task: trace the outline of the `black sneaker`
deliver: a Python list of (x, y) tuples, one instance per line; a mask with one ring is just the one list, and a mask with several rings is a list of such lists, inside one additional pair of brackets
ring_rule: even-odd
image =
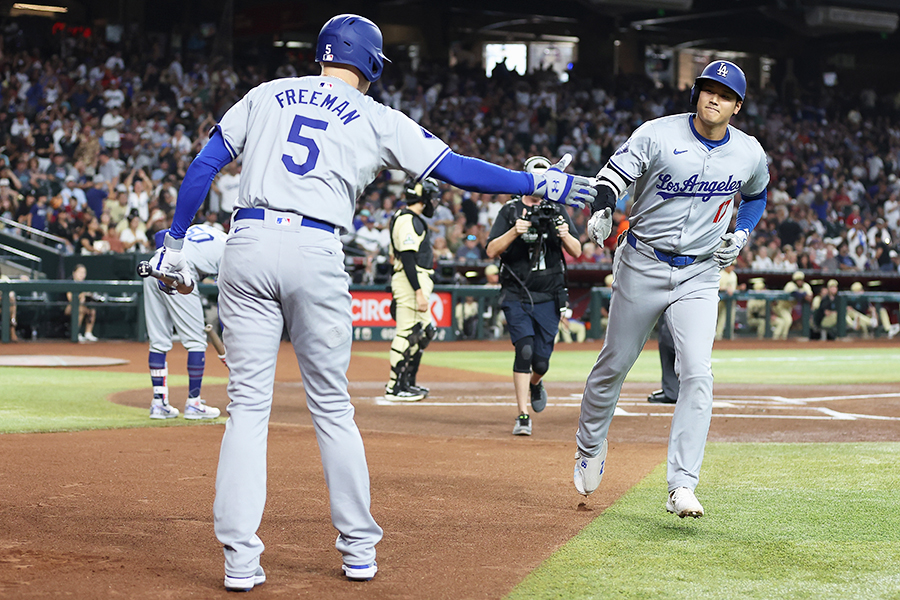
[(675, 404), (677, 399), (668, 398), (662, 389), (653, 392), (649, 395), (647, 400), (652, 403), (667, 404)]
[(513, 435), (517, 435), (530, 436), (532, 433), (532, 427), (529, 414), (522, 414), (517, 417), (513, 431)]
[(406, 389), (400, 389), (396, 386), (393, 388), (386, 386), (384, 398), (390, 401), (413, 402), (421, 400), (425, 397), (424, 394), (419, 393)]
[(421, 394), (425, 397), (427, 397), (431, 389), (418, 385), (413, 384), (406, 387), (407, 390), (416, 394)]
[(543, 382), (539, 380), (538, 384), (530, 384), (530, 400), (532, 409), (537, 413), (543, 411), (546, 406), (548, 398), (546, 390), (544, 389)]

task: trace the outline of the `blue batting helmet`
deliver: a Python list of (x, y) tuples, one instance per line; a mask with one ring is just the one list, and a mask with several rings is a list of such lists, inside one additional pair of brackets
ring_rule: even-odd
[(382, 33), (376, 24), (370, 20), (355, 14), (344, 14), (333, 17), (322, 28), (317, 39), (316, 62), (345, 64), (357, 67), (369, 82), (374, 82), (380, 78), (385, 60), (389, 61), (382, 51), (383, 40)]
[(724, 85), (736, 93), (741, 102), (745, 98), (747, 84), (745, 75), (741, 69), (735, 64), (729, 61), (721, 60), (717, 60), (712, 62), (704, 68), (700, 75), (695, 80), (694, 84), (691, 89), (691, 105), (694, 106), (698, 102), (700, 90), (699, 85), (703, 80), (715, 81)]

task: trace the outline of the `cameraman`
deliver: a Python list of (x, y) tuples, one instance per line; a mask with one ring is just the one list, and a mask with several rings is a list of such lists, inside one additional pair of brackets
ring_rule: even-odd
[[(526, 196), (506, 203), (501, 209), (492, 226), (486, 251), (490, 259), (500, 258), (501, 307), (504, 312), (515, 351), (513, 375), (519, 414), (513, 431), (513, 435), (531, 435), (532, 427), (528, 409), (529, 401), (534, 412), (541, 412), (546, 405), (547, 395), (541, 380), (548, 369), (561, 312), (566, 306), (567, 296), (563, 250), (575, 258), (581, 256), (581, 243), (568, 232), (575, 228), (564, 206)], [(525, 171), (540, 173), (551, 166), (550, 161), (542, 157), (531, 157), (525, 163)]]

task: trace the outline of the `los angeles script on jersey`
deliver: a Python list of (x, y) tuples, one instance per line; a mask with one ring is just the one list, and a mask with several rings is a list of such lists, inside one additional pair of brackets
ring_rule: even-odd
[(673, 176), (667, 173), (659, 174), (659, 181), (655, 188), (661, 191), (657, 194), (664, 199), (676, 197), (689, 197), (700, 196), (702, 201), (706, 202), (716, 196), (731, 196), (741, 189), (743, 181), (735, 178), (731, 174), (726, 181), (719, 181), (713, 180), (699, 181), (700, 175), (695, 174), (682, 182), (673, 181)]
[(337, 114), (340, 120), (346, 125), (360, 117), (356, 110), (351, 108), (349, 103), (338, 96), (330, 93), (317, 90), (299, 89), (295, 90), (285, 90), (274, 95), (281, 108), (297, 104), (316, 106)]

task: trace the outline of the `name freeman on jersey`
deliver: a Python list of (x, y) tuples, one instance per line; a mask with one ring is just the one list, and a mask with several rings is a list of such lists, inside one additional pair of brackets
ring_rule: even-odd
[(274, 97), (279, 104), (281, 108), (296, 104), (310, 105), (325, 109), (337, 114), (341, 120), (345, 125), (350, 123), (361, 116), (356, 110), (351, 108), (349, 102), (342, 100), (336, 107), (335, 104), (340, 98), (338, 96), (316, 90), (311, 92), (305, 89), (299, 89), (297, 90), (287, 90), (277, 93)]
[(707, 202), (715, 196), (733, 196), (740, 189), (743, 180), (735, 180), (733, 175), (729, 175), (728, 181), (698, 181), (699, 175), (695, 174), (686, 180), (680, 183), (673, 181), (673, 176), (667, 173), (659, 174), (659, 181), (655, 188), (662, 191), (657, 194), (664, 199), (680, 196), (701, 196), (702, 202)]

